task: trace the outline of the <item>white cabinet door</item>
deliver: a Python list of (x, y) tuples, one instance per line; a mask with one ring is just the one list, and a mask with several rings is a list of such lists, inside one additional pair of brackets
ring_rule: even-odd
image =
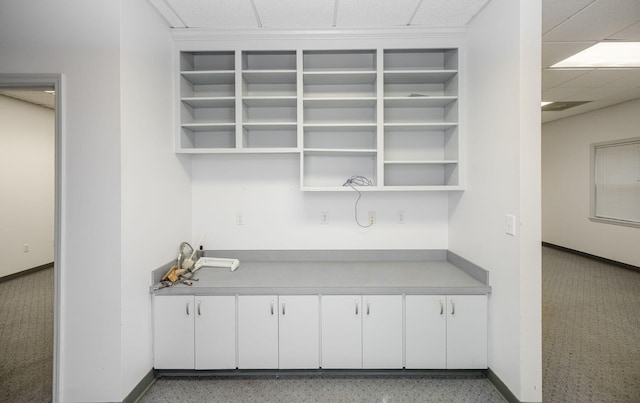
[(447, 369), (487, 369), (487, 295), (454, 295), (448, 296), (447, 317)]
[(153, 296), (154, 355), (154, 369), (194, 369), (194, 296)]
[(322, 318), (322, 355), (321, 362), (322, 368), (337, 368), (350, 369), (362, 367), (362, 300), (361, 296), (345, 295), (321, 296)]
[(238, 296), (238, 369), (278, 369), (278, 299), (276, 295), (266, 296)]
[(195, 369), (236, 369), (236, 307), (235, 296), (195, 296)]
[(440, 295), (406, 295), (405, 300), (405, 365), (407, 369), (447, 369), (447, 332), (446, 321), (447, 317), (446, 296)]
[(401, 295), (364, 295), (363, 299), (362, 334), (362, 358), (363, 368), (374, 369), (401, 369), (403, 365), (403, 303)]
[(279, 300), (279, 368), (284, 369), (319, 369), (319, 353), (320, 343), (319, 338), (320, 334), (319, 325), (319, 297), (315, 295), (293, 296), (284, 296), (280, 295)]

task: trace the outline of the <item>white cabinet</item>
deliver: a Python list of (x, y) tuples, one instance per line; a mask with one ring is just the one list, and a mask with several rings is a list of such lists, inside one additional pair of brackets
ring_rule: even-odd
[(178, 296), (166, 295), (153, 297), (154, 327), (154, 367), (158, 369), (316, 369), (321, 367), (327, 369), (487, 369), (487, 295), (322, 295), (304, 295)]
[(235, 296), (155, 296), (153, 301), (154, 319), (154, 368), (161, 369), (231, 369), (236, 368), (235, 347)]
[(319, 367), (319, 307), (318, 296), (238, 296), (238, 369), (311, 369)]
[(195, 344), (194, 331), (194, 296), (155, 296), (153, 300), (154, 322), (154, 367), (158, 369), (194, 369)]
[(321, 50), (258, 50), (180, 51), (178, 59), (178, 85), (176, 153), (292, 153), (300, 155), (301, 189), (307, 191), (320, 190), (351, 191), (343, 184), (353, 176), (364, 176), (372, 183), (363, 190), (457, 190), (461, 189), (460, 158), (461, 117), (459, 49), (455, 47), (441, 48), (380, 48)]
[(483, 295), (456, 295), (458, 296), (447, 296), (447, 369), (487, 369), (487, 297)]
[(279, 369), (319, 369), (320, 348), (319, 311), (319, 295), (290, 296), (279, 295)]
[(403, 364), (402, 349), (402, 295), (384, 296), (356, 296), (352, 295), (338, 296), (322, 296), (322, 367), (327, 369), (334, 368), (402, 368)]
[(256, 296), (248, 296), (242, 295), (237, 298), (238, 310), (238, 369), (273, 369), (278, 368), (278, 299), (276, 295)]
[(405, 300), (405, 352), (406, 368), (415, 369), (419, 368), (438, 369), (482, 369), (487, 368), (487, 297), (483, 295), (458, 295), (454, 296), (432, 295), (406, 295)]
[(362, 345), (362, 367), (366, 369), (403, 369), (403, 321), (402, 317), (403, 307), (403, 300), (401, 295), (373, 295), (363, 296)]
[(195, 296), (195, 369), (236, 369), (236, 307), (235, 296)]
[(345, 295), (323, 295), (321, 299), (322, 319), (321, 335), (322, 345), (322, 356), (321, 360), (322, 368), (329, 369), (341, 368), (345, 369), (362, 368), (362, 300), (361, 296)]
[(447, 347), (446, 343), (447, 331), (446, 321), (447, 317), (447, 297), (440, 295), (406, 295), (405, 300), (405, 347), (406, 351), (405, 366), (409, 369), (447, 369)]

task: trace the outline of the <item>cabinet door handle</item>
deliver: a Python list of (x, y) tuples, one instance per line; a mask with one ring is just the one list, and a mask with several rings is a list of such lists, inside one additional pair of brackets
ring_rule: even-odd
[(198, 300), (197, 308), (197, 312), (198, 316), (201, 316), (201, 300)]
[(355, 315), (358, 315), (359, 310), (358, 309), (358, 300), (355, 300)]
[(368, 316), (370, 313), (370, 302), (371, 301), (367, 300), (367, 304), (366, 313)]
[(440, 303), (440, 315), (443, 315), (444, 311), (444, 302), (441, 298)]
[(186, 314), (189, 315), (190, 315), (190, 303), (191, 302), (187, 301), (186, 306)]
[(270, 311), (271, 315), (274, 315), (274, 302), (272, 299), (270, 306)]
[(284, 317), (285, 313), (285, 302), (283, 299), (282, 304), (282, 314)]
[(455, 315), (455, 301), (453, 300), (451, 300), (452, 309), (451, 311), (451, 315)]

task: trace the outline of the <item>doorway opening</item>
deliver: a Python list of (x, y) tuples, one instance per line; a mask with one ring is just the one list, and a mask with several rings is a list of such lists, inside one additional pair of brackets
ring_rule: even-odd
[[(0, 179), (5, 190), (3, 196), (2, 229), (0, 235), (4, 249), (5, 272), (0, 272), (0, 284), (6, 297), (11, 292), (12, 298), (6, 298), (0, 310), (2, 324), (0, 334), (0, 342), (12, 351), (0, 357), (0, 381), (5, 397), (17, 401), (58, 401), (61, 246), (61, 136), (62, 77), (58, 74), (0, 74), (0, 107), (5, 116), (0, 123), (0, 141), (4, 142), (3, 174)], [(7, 154), (9, 147), (15, 154)]]

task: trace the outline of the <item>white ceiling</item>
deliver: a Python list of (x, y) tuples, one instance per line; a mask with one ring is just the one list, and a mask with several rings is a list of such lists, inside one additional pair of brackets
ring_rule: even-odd
[(542, 0), (542, 101), (590, 101), (588, 103), (558, 112), (542, 112), (542, 121), (546, 122), (640, 98), (640, 68), (621, 69), (583, 69), (555, 70), (548, 67), (602, 40), (629, 41), (640, 42), (640, 0)]

